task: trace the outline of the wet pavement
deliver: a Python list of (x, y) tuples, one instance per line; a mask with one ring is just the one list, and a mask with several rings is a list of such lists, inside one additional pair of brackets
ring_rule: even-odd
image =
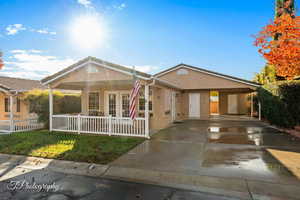
[[(300, 186), (299, 180), (300, 168), (299, 163), (288, 165), (284, 163), (293, 163), (293, 160), (300, 156), (300, 140), (294, 137), (281, 132), (258, 121), (218, 121), (190, 120), (161, 131), (152, 136), (151, 140), (145, 142), (127, 154), (121, 157), (112, 163), (112, 166), (177, 173), (192, 175), (199, 175), (230, 178), (236, 178), (246, 180), (285, 184), (295, 184)], [(276, 150), (276, 152), (293, 153), (290, 159), (283, 163), (284, 158), (271, 154), (272, 150)]]
[(237, 198), (232, 198), (205, 193), (195, 192), (186, 190), (182, 190), (165, 187), (143, 184), (121, 181), (111, 180), (102, 178), (98, 178), (76, 175), (70, 175), (63, 173), (55, 172), (46, 169), (42, 170), (37, 170), (27, 171), (24, 173), (21, 172), (12, 178), (4, 180), (0, 182), (0, 199), (4, 200), (74, 200), (130, 200), (199, 200), (204, 199), (213, 200), (217, 199), (224, 200), (233, 200)]
[[(138, 199), (143, 200), (148, 199), (175, 200), (218, 199), (225, 200), (234, 199), (257, 200), (277, 200), (300, 199), (300, 140), (279, 131), (263, 123), (256, 121), (204, 121), (190, 120), (163, 130), (152, 136), (151, 140), (146, 141), (118, 159), (108, 165), (98, 165), (87, 163), (32, 158), (0, 154), (0, 199), (40, 199), (44, 200), (91, 199), (131, 200)], [(42, 186), (42, 190), (37, 186)]]

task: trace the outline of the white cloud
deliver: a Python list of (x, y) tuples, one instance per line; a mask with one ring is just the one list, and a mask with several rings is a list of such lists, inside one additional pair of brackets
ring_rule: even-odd
[(53, 31), (47, 31), (49, 30), (45, 28), (45, 29), (34, 30), (33, 28), (33, 31), (36, 31), (38, 33), (43, 34), (56, 35), (57, 33)]
[(10, 25), (6, 27), (7, 35), (14, 35), (21, 31), (26, 30), (26, 28), (21, 24), (12, 24), (14, 25)]
[(9, 71), (1, 70), (0, 72), (0, 76), (4, 76), (13, 77), (22, 78), (35, 79), (39, 80), (37, 79), (41, 79), (46, 76), (45, 75), (37, 72), (31, 71)]
[(90, 0), (77, 0), (78, 3), (86, 8), (93, 8), (92, 3), (92, 1)]
[(145, 66), (135, 66), (135, 69), (139, 71), (152, 74), (154, 72), (160, 69), (159, 68), (158, 66), (147, 65), (143, 65)]
[(11, 50), (12, 56), (9, 56), (10, 60), (5, 62), (5, 66), (4, 70), (0, 71), (4, 76), (4, 74), (12, 76), (24, 77), (31, 78), (41, 78), (56, 72), (76, 62), (70, 58), (61, 58), (54, 56), (46, 55), (42, 55), (43, 51), (37, 50)]
[(120, 3), (122, 4), (116, 5), (114, 7), (115, 9), (122, 10), (128, 6), (124, 3)]

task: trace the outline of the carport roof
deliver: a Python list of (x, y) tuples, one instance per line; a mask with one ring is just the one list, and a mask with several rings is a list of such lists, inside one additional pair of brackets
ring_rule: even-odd
[(216, 72), (201, 68), (193, 66), (186, 64), (182, 63), (167, 69), (154, 75), (154, 77), (159, 77), (169, 72), (177, 69), (178, 68), (183, 67), (191, 69), (197, 71), (201, 72), (215, 76), (217, 76), (223, 78), (233, 80), (231, 81), (241, 82), (252, 86), (259, 87), (261, 86), (261, 84), (251, 81), (247, 80), (232, 76), (223, 74), (221, 73)]

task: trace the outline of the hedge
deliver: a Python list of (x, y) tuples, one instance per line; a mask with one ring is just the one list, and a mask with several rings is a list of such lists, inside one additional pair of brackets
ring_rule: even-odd
[[(33, 90), (28, 92), (27, 92), (23, 98), (29, 103), (30, 111), (30, 112), (35, 113), (38, 115), (40, 121), (44, 123), (47, 128), (49, 125), (49, 94), (47, 90)], [(53, 94), (53, 113), (56, 114), (65, 114), (80, 113), (81, 111), (81, 95), (79, 94), (65, 94), (59, 91), (54, 91)]]
[(258, 90), (257, 98), (261, 102), (262, 106), (262, 117), (268, 120), (272, 124), (282, 127), (290, 128), (300, 124), (300, 81), (286, 81), (282, 82), (277, 82), (273, 84), (264, 85), (263, 87)]

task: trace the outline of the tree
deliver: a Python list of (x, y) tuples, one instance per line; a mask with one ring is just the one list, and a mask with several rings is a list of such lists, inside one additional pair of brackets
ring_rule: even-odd
[(292, 79), (296, 76), (300, 75), (300, 16), (292, 16), (288, 14), (282, 14), (281, 16), (276, 18), (272, 23), (264, 27), (262, 31), (256, 36), (255, 45), (259, 48), (259, 52), (268, 62), (270, 64), (275, 66), (277, 75), (284, 77), (288, 79)]
[(281, 15), (288, 14), (293, 17), (295, 16), (295, 0), (276, 0), (275, 19), (276, 18), (283, 16)]
[(276, 75), (276, 71), (274, 66), (270, 65), (267, 64), (261, 71), (260, 73), (255, 74), (254, 81), (263, 85), (268, 84), (275, 82), (276, 82), (277, 78)]
[(3, 60), (2, 59), (2, 55), (3, 55), (1, 51), (0, 52), (0, 68), (1, 70), (4, 66)]

